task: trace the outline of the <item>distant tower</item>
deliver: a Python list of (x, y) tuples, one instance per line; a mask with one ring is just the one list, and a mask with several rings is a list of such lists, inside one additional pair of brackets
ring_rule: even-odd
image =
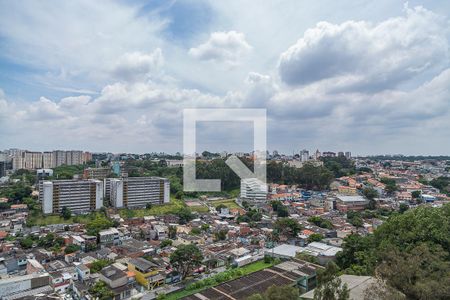
[(300, 157), (302, 162), (305, 162), (309, 160), (309, 151), (304, 149), (304, 151), (303, 149), (300, 153)]
[(321, 156), (321, 154), (319, 150), (317, 149), (315, 153), (315, 158), (316, 160), (320, 158)]
[(115, 175), (120, 176), (121, 173), (120, 168), (120, 163), (118, 161), (114, 161), (113, 164), (112, 169), (114, 174), (117, 174)]

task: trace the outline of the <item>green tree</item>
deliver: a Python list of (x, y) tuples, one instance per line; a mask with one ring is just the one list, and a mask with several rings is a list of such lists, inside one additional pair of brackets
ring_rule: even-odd
[(411, 195), (413, 199), (419, 199), (421, 196), (421, 192), (422, 191), (419, 190), (411, 192)]
[(68, 254), (78, 251), (81, 249), (80, 246), (72, 244), (69, 244), (64, 250), (65, 253)]
[(66, 220), (70, 219), (72, 215), (71, 210), (69, 208), (65, 207), (63, 207), (61, 211), (61, 216)]
[(201, 234), (201, 229), (199, 228), (192, 228), (190, 233), (193, 235), (197, 235)]
[(221, 241), (226, 240), (226, 235), (227, 237), (228, 230), (225, 230), (221, 229), (223, 230), (219, 230), (214, 233), (215, 237), (215, 238), (217, 241)]
[(386, 252), (382, 262), (377, 270), (381, 277), (391, 286), (403, 293), (409, 299), (450, 299), (450, 271), (450, 263), (448, 260), (448, 252), (444, 251), (440, 246), (431, 246), (425, 243), (421, 243), (406, 253), (398, 250), (394, 248)]
[(347, 221), (351, 224), (356, 227), (362, 227), (364, 223), (362, 218), (361, 213), (354, 211), (351, 210), (347, 212)]
[(318, 285), (314, 291), (314, 300), (345, 300), (350, 299), (350, 292), (348, 288), (347, 284), (342, 284), (341, 280), (338, 276), (338, 268), (336, 264), (332, 262), (329, 262), (324, 270), (318, 274)]
[(86, 226), (87, 231), (88, 235), (97, 236), (99, 231), (113, 227), (113, 221), (107, 217), (103, 214), (99, 213), (95, 213), (97, 214), (93, 215), (93, 219), (88, 222)]
[(174, 239), (176, 238), (177, 230), (176, 226), (170, 225), (168, 228), (168, 235), (170, 239)]
[(298, 234), (302, 229), (302, 227), (296, 220), (288, 218), (279, 218), (274, 224), (274, 228), (277, 232), (278, 234), (283, 235), (287, 237), (296, 237)]
[(324, 239), (324, 236), (322, 234), (318, 233), (314, 233), (310, 235), (309, 235), (308, 239), (308, 243), (314, 242), (318, 242)]
[(283, 206), (280, 206), (277, 211), (277, 216), (280, 217), (288, 217), (289, 215), (287, 207)]
[(180, 220), (180, 224), (185, 224), (191, 221), (194, 217), (192, 214), (191, 210), (186, 207), (182, 207), (184, 208), (179, 209), (176, 213)]
[(184, 278), (190, 274), (194, 268), (200, 266), (203, 259), (203, 256), (200, 250), (196, 245), (192, 244), (186, 245), (180, 245), (170, 256), (170, 261), (172, 265), (182, 276)]
[(319, 227), (329, 229), (333, 229), (334, 226), (333, 225), (330, 220), (325, 219), (319, 216), (312, 216), (308, 218), (308, 222), (314, 224)]
[(111, 264), (111, 261), (103, 259), (101, 259), (93, 262), (90, 267), (90, 272), (92, 273), (96, 273), (103, 269), (105, 267)]
[(23, 238), (20, 240), (20, 244), (22, 248), (27, 249), (32, 248), (34, 242), (33, 241), (30, 237), (25, 237), (27, 238)]
[(162, 240), (160, 244), (160, 248), (163, 248), (167, 246), (171, 246), (173, 243), (173, 241), (169, 239), (164, 239), (166, 240)]
[(409, 206), (407, 204), (403, 203), (402, 202), (399, 206), (399, 212), (402, 213), (403, 213), (409, 209)]
[(89, 291), (94, 297), (99, 299), (102, 300), (108, 300), (113, 298), (114, 294), (109, 288), (105, 282), (101, 281), (97, 281), (89, 290)]

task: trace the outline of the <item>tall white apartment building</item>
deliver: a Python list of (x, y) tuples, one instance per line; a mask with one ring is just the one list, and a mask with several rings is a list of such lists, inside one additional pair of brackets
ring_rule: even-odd
[(300, 158), (302, 162), (305, 162), (309, 160), (309, 151), (307, 150), (302, 150), (300, 153)]
[(103, 206), (103, 185), (102, 181), (96, 180), (55, 180), (53, 181), (42, 181), (39, 186), (39, 200), (41, 201), (44, 214), (59, 213), (63, 207), (68, 207), (73, 213), (80, 213), (87, 212), (99, 209)]
[(23, 169), (24, 165), (23, 154), (25, 151), (16, 149), (12, 149), (14, 150), (10, 152), (13, 160), (13, 170), (16, 170)]
[(148, 203), (155, 204), (170, 203), (170, 183), (168, 179), (156, 177), (128, 177), (130, 178), (111, 179), (109, 180), (110, 186), (110, 202), (114, 207), (121, 208), (121, 207), (134, 208), (145, 207)]
[(42, 157), (43, 157), (42, 168), (45, 169), (50, 169), (54, 167), (53, 158), (53, 153), (51, 152), (43, 152)]
[(53, 151), (53, 167), (57, 167), (66, 164), (66, 155), (65, 151), (57, 150), (55, 151)]
[(241, 184), (240, 197), (243, 199), (248, 199), (260, 201), (264, 201), (267, 200), (268, 189), (266, 184), (256, 178), (244, 178), (246, 179), (241, 179)]
[(34, 169), (41, 168), (42, 166), (42, 153), (40, 152), (30, 152), (26, 151), (25, 153), (24, 151), (22, 155), (23, 159), (23, 163), (22, 168), (25, 169)]

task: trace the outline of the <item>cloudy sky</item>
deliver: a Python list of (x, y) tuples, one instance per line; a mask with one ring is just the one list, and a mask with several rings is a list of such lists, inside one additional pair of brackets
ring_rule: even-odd
[[(268, 117), (268, 149), (290, 153), (301, 149), (340, 150), (361, 154), (401, 153), (408, 154), (450, 154), (450, 1), (334, 1), (170, 1), (166, 0), (144, 1), (0, 1), (0, 149), (15, 147), (34, 150), (69, 149), (121, 152), (182, 151), (182, 112), (184, 108), (266, 108)], [(248, 151), (253, 143), (251, 124), (220, 122), (198, 125), (198, 148), (213, 151)]]

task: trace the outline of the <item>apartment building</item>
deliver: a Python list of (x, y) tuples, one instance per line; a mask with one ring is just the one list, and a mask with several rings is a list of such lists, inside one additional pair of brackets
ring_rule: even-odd
[(108, 229), (102, 230), (99, 233), (99, 240), (100, 244), (105, 245), (118, 245), (120, 242), (120, 237), (119, 232), (115, 227), (114, 229), (113, 227)]
[(96, 180), (55, 180), (53, 181), (42, 181), (39, 186), (39, 199), (42, 204), (42, 209), (45, 214), (58, 213), (65, 207), (69, 208), (74, 213), (81, 213), (99, 209), (103, 206), (103, 185), (102, 181)]
[(27, 151), (15, 149), (11, 151), (13, 160), (13, 170), (23, 169), (27, 169), (29, 170), (42, 168), (47, 169), (57, 167), (63, 165), (77, 165), (85, 163), (92, 159), (92, 154), (86, 152), (73, 150), (69, 151), (56, 150), (51, 152), (41, 152)]
[(241, 186), (240, 195), (242, 199), (248, 199), (260, 201), (264, 201), (267, 200), (268, 189), (266, 184), (262, 182), (256, 178), (244, 178), (246, 179), (241, 179)]
[(123, 207), (132, 208), (145, 207), (148, 203), (157, 204), (169, 203), (170, 199), (170, 184), (169, 179), (157, 177), (129, 177), (131, 178), (110, 179), (110, 202), (113, 206), (118, 208)]
[(24, 152), (23, 155), (23, 168), (26, 169), (34, 169), (41, 168), (42, 164), (42, 152)]
[(54, 167), (54, 157), (53, 152), (43, 152), (43, 159), (42, 168), (45, 169), (49, 169)]
[(106, 178), (111, 176), (112, 171), (110, 167), (100, 167), (98, 168), (86, 168), (83, 173), (83, 177), (86, 179), (100, 179), (102, 180)]

